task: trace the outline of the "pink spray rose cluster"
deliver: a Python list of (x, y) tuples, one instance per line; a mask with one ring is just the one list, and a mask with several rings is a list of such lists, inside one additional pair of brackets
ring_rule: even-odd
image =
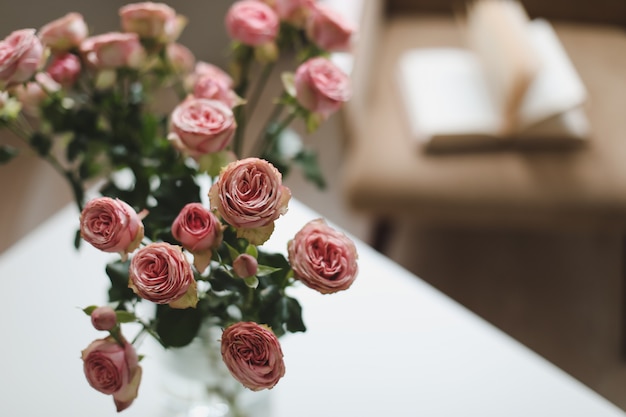
[[(231, 3), (222, 25), (231, 39), (232, 54), (228, 72), (213, 64), (197, 60), (193, 52), (177, 41), (188, 20), (165, 3), (143, 2), (128, 4), (119, 9), (120, 30), (92, 34), (81, 13), (71, 12), (36, 29), (18, 29), (0, 41), (0, 127), (8, 126), (68, 180), (80, 211), (79, 237), (97, 250), (116, 255), (105, 271), (111, 282), (108, 305), (85, 307), (95, 330), (109, 333), (86, 346), (81, 355), (86, 381), (96, 390), (112, 397), (118, 412), (128, 408), (137, 397), (143, 371), (134, 344), (145, 333), (167, 348), (191, 344), (205, 318), (224, 330), (220, 338), (222, 359), (234, 378), (253, 392), (273, 388), (286, 373), (279, 336), (305, 330), (298, 301), (289, 295), (290, 287), (301, 284), (326, 295), (351, 287), (358, 272), (356, 248), (349, 238), (319, 220), (308, 223), (288, 243), (285, 253), (270, 254), (261, 246), (272, 236), (276, 223), (287, 214), (292, 194), (282, 179), (298, 163), (308, 179), (319, 182), (319, 167), (301, 142), (293, 154), (282, 152), (279, 145), (292, 121), (302, 120), (310, 132), (339, 109), (352, 96), (349, 76), (333, 63), (332, 52), (349, 51), (357, 30), (339, 14), (314, 0), (239, 0)], [(249, 122), (278, 58), (294, 60), (292, 73), (282, 73), (283, 88), (275, 94), (271, 116), (257, 134), (245, 133), (255, 125)], [(122, 326), (130, 322), (140, 329), (134, 339), (124, 337)], [(154, 303), (151, 319), (140, 318), (140, 303)], [(98, 197), (86, 198), (88, 188), (101, 193)], [(0, 156), (6, 157), (6, 149), (0, 143)], [(177, 101), (162, 98), (177, 95)]]

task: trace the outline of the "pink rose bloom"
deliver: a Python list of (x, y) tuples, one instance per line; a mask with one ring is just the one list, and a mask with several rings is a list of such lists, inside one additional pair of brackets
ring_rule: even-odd
[(24, 84), (19, 84), (9, 88), (10, 93), (15, 96), (22, 105), (22, 110), (29, 115), (36, 117), (40, 117), (40, 107), (43, 101), (51, 94), (60, 90), (61, 86), (46, 73), (37, 73), (35, 76), (35, 81), (31, 81)]
[(194, 97), (220, 101), (232, 109), (237, 101), (237, 96), (233, 90), (228, 87), (221, 79), (210, 76), (202, 76), (197, 79), (193, 87), (193, 93)]
[(218, 67), (212, 64), (205, 62), (201, 61), (196, 64), (194, 72), (194, 78), (197, 79), (204, 77), (210, 77), (219, 80), (223, 84), (225, 84), (228, 88), (232, 89), (234, 86), (234, 82), (230, 75)]
[(229, 163), (222, 171), (218, 180), (212, 186), (209, 193), (211, 207), (216, 209), (225, 221), (236, 228), (245, 228), (252, 229), (272, 225), (276, 219), (287, 211), (288, 202), (291, 196), (290, 190), (282, 184), (282, 175), (273, 165), (266, 161), (258, 158), (248, 158)]
[(178, 146), (196, 156), (221, 151), (229, 144), (236, 130), (236, 124), (233, 112), (229, 107), (220, 101), (191, 97), (179, 104), (172, 113), (170, 123), (171, 132), (169, 138), (175, 142)]
[(129, 286), (139, 297), (158, 304), (169, 304), (174, 308), (180, 308), (195, 307), (197, 300), (196, 284), (191, 266), (182, 251), (181, 247), (164, 242), (150, 244), (138, 250), (131, 260), (129, 271)]
[(81, 236), (89, 243), (98, 249), (107, 252), (120, 253), (124, 259), (126, 254), (136, 250), (144, 236), (144, 227), (139, 214), (125, 202), (107, 197), (101, 197), (90, 200), (85, 206), (80, 217), (80, 228)]
[(56, 53), (66, 51), (70, 49), (78, 47), (88, 34), (88, 28), (82, 15), (78, 13), (68, 13), (68, 14), (43, 26), (39, 31), (39, 36), (44, 45), (48, 46)]
[(8, 85), (22, 83), (29, 80), (39, 68), (42, 63), (43, 50), (43, 46), (36, 34), (34, 29), (21, 29), (13, 32), (0, 42), (0, 89)]
[(319, 219), (308, 223), (295, 235), (294, 239), (288, 242), (288, 258), (296, 277), (307, 286), (324, 294), (334, 293), (349, 288), (355, 279), (358, 271), (357, 260), (358, 256), (354, 243), (345, 235), (331, 228), (323, 220)]
[(97, 330), (101, 330), (108, 331), (114, 328), (117, 323), (117, 319), (115, 311), (111, 307), (105, 306), (100, 306), (93, 310), (90, 316), (93, 327)]
[(250, 0), (236, 1), (228, 11), (225, 20), (226, 29), (231, 38), (249, 46), (259, 46), (274, 41), (279, 31), (280, 22), (277, 14), (271, 7), (264, 3)]
[(172, 234), (176, 240), (180, 242), (184, 248), (188, 250), (192, 253), (209, 249), (213, 249), (219, 246), (222, 240), (222, 228), (218, 218), (208, 209), (200, 203), (187, 203), (183, 208), (174, 221), (172, 227)]
[(168, 42), (177, 39), (185, 25), (185, 19), (177, 15), (174, 9), (163, 3), (143, 2), (138, 3), (129, 4), (120, 8), (119, 13), (122, 27), (125, 32), (132, 32), (138, 34), (140, 38), (154, 39), (160, 42)]
[(287, 21), (293, 25), (300, 27), (304, 25), (307, 17), (315, 5), (315, 0), (276, 0), (275, 8), (281, 20)]
[(183, 208), (175, 219), (171, 229), (172, 234), (177, 241), (186, 249), (194, 255), (194, 264), (199, 271), (203, 271), (209, 265), (211, 258), (213, 249), (217, 248), (221, 244), (223, 236), (222, 226), (219, 220), (210, 210), (206, 208), (200, 203), (187, 203)]
[(112, 395), (118, 412), (128, 408), (137, 396), (142, 374), (142, 370), (138, 362), (138, 358), (134, 348), (130, 343), (123, 341), (123, 347), (112, 336), (106, 338), (93, 341), (82, 353), (83, 367), (84, 373), (89, 384), (98, 391), (108, 395)]
[(351, 90), (349, 77), (338, 67), (329, 60), (322, 57), (316, 57), (306, 61), (297, 68), (295, 75), (296, 98), (303, 107), (312, 112), (320, 115), (325, 119), (340, 108), (344, 102), (348, 101), (351, 95)]
[(355, 29), (342, 15), (324, 5), (316, 4), (312, 9), (307, 19), (306, 26), (306, 32), (308, 37), (320, 48), (330, 52), (338, 52), (349, 51), (351, 47), (351, 42)]
[(258, 260), (251, 255), (247, 254), (239, 254), (233, 262), (233, 270), (236, 276), (241, 278), (245, 278), (255, 276), (258, 270)]
[(179, 43), (169, 43), (166, 47), (166, 56), (168, 61), (175, 72), (185, 74), (191, 73), (194, 69), (195, 63), (195, 55), (186, 47)]
[(47, 68), (47, 72), (54, 81), (66, 88), (73, 86), (80, 75), (81, 69), (81, 64), (80, 60), (77, 56), (70, 53), (67, 53), (55, 56)]
[(142, 46), (136, 33), (129, 33), (111, 32), (85, 39), (81, 44), (80, 48), (86, 59), (90, 64), (99, 69), (113, 69), (123, 67), (137, 68), (144, 62), (145, 56), (145, 51)]
[(238, 322), (225, 329), (221, 339), (221, 351), (223, 360), (233, 377), (246, 387), (253, 391), (273, 388), (285, 374), (285, 368), (282, 349), (277, 338), (269, 328), (253, 322)]

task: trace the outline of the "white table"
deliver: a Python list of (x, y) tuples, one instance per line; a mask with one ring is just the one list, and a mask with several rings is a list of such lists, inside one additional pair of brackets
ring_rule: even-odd
[[(448, 417), (594, 417), (625, 416), (622, 411), (565, 373), (361, 242), (357, 242), (361, 273), (349, 291), (325, 297), (303, 287), (296, 292), (303, 306), (308, 332), (286, 336), (282, 341), (288, 373), (272, 392), (273, 417), (340, 416), (344, 417), (393, 416)], [(88, 318), (78, 308), (104, 301), (108, 281), (104, 273), (104, 265), (109, 256), (84, 245), (79, 254), (71, 247), (78, 217), (74, 207), (67, 207), (0, 257), (0, 279), (2, 283), (2, 299), (0, 374), (0, 416), (15, 417), (57, 416), (72, 417), (116, 416), (112, 399), (91, 389), (84, 379), (79, 351), (103, 334), (92, 329)], [(145, 344), (144, 375), (138, 399), (122, 416), (157, 416), (159, 367), (151, 344)], [(289, 213), (280, 220), (269, 246), (282, 251), (286, 242), (306, 221), (319, 216), (296, 201), (291, 201)]]

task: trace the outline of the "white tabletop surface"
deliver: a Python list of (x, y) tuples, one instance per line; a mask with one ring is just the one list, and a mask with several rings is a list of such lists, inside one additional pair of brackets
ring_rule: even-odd
[[(571, 377), (358, 240), (360, 274), (350, 291), (324, 296), (303, 287), (297, 289), (296, 295), (303, 306), (308, 332), (281, 338), (287, 370), (286, 375), (271, 393), (272, 416), (277, 417), (341, 417), (396, 416), (445, 417), (584, 417), (625, 416), (622, 411)], [(92, 329), (88, 318), (78, 308), (103, 302), (108, 284), (103, 265), (111, 256), (84, 245), (79, 253), (71, 246), (79, 217), (74, 207), (67, 207), (0, 257), (0, 278), (2, 282), (2, 302), (0, 366), (0, 416), (13, 417), (63, 416), (68, 417), (116, 416), (112, 399), (89, 388), (82, 372), (81, 350), (103, 334)], [(157, 407), (159, 365), (152, 344), (146, 342), (140, 351), (148, 356), (142, 361), (144, 375), (139, 396), (132, 406), (121, 414), (127, 416), (161, 416)], [(270, 247), (284, 251), (286, 241), (309, 220), (319, 216), (298, 202), (292, 200), (289, 213), (278, 221)]]

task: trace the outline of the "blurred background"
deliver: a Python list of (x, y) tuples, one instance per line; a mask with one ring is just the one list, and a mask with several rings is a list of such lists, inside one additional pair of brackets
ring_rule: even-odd
[[(286, 181), (294, 196), (356, 237), (375, 245), (388, 256), (520, 341), (626, 410), (626, 373), (622, 353), (622, 297), (623, 239), (621, 231), (547, 231), (522, 228), (435, 226), (404, 219), (381, 229), (376, 217), (363, 210), (355, 210), (346, 196), (342, 176), (350, 143), (342, 116), (337, 114), (305, 141), (319, 151), (322, 168), (329, 185), (323, 192), (303, 180), (296, 171)], [(0, 251), (3, 251), (71, 200), (71, 192), (54, 171), (35, 156), (25, 153), (0, 169)], [(22, 0), (18, 3), (0, 4), (0, 38), (14, 30), (29, 27), (37, 28), (71, 11), (82, 12), (93, 34), (119, 29), (117, 9), (128, 2), (117, 0), (99, 1), (59, 0), (52, 2)], [(222, 19), (232, 0), (206, 1), (169, 1), (169, 5), (190, 19), (179, 41), (192, 50), (198, 59), (225, 67), (228, 42)], [(450, 13), (449, 1), (392, 1), (389, 10), (401, 13), (407, 7), (417, 13)], [(551, 2), (555, 7), (569, 10), (578, 19), (576, 2)], [(606, 4), (620, 12), (622, 0), (605, 0)], [(0, 142), (16, 143), (15, 139), (5, 132), (0, 132)], [(380, 277), (382, 286), (386, 277)]]

